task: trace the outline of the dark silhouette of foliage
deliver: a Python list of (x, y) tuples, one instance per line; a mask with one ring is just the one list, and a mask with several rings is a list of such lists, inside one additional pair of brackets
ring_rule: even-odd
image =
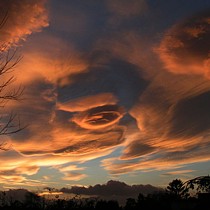
[(185, 187), (189, 189), (196, 189), (197, 191), (197, 193), (206, 192), (206, 193), (210, 193), (210, 177), (209, 175), (207, 176), (203, 176), (197, 177), (193, 179), (189, 180), (184, 183)]
[[(48, 196), (44, 198), (37, 195), (31, 192), (26, 192), (25, 200), (21, 201), (15, 199), (11, 197), (7, 198), (6, 196), (7, 192), (1, 192), (0, 197), (0, 210), (65, 210), (108, 210), (152, 210), (156, 209), (161, 210), (172, 210), (176, 209), (181, 210), (196, 210), (200, 209), (204, 210), (208, 210), (210, 205), (210, 193), (207, 193), (206, 188), (208, 191), (209, 181), (209, 176), (203, 176), (201, 177), (197, 177), (191, 180), (189, 180), (183, 183), (180, 179), (176, 179), (169, 183), (167, 187), (166, 191), (161, 191), (146, 195), (139, 193), (138, 198), (128, 198), (124, 206), (119, 205), (118, 201), (112, 200), (107, 200), (96, 198), (83, 198), (78, 195), (71, 199), (58, 199), (60, 198), (55, 196), (55, 198), (50, 200)], [(198, 193), (197, 197), (190, 196), (187, 190), (189, 190), (193, 185)], [(50, 192), (48, 193), (52, 192), (56, 189), (52, 188), (46, 188)], [(201, 187), (203, 193), (200, 192)]]
[(135, 210), (137, 205), (135, 199), (133, 198), (128, 198), (126, 202), (125, 208), (123, 209), (128, 210)]
[(174, 197), (176, 199), (186, 198), (189, 197), (189, 189), (185, 187), (183, 182), (180, 179), (176, 179), (171, 182), (169, 184), (166, 189), (167, 193), (168, 193)]

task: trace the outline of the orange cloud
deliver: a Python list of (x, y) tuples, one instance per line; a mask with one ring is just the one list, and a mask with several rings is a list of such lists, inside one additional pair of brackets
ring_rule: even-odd
[[(101, 155), (110, 153), (113, 149), (123, 143), (125, 128), (118, 125), (119, 118), (113, 119), (115, 115), (110, 118), (106, 118), (111, 122), (105, 122), (102, 129), (99, 128), (95, 129), (85, 129), (78, 124), (72, 122), (68, 112), (65, 112), (63, 117), (63, 112), (57, 111), (53, 102), (44, 100), (39, 97), (43, 94), (35, 94), (37, 97), (36, 103), (32, 101), (28, 100), (26, 104), (21, 104), (22, 121), (29, 123), (26, 129), (11, 139), (13, 148), (24, 155), (37, 156), (35, 155), (42, 156), (46, 154), (52, 154), (64, 156), (78, 157), (90, 159)], [(118, 111), (118, 106), (114, 107), (115, 109), (109, 110), (111, 115)], [(41, 91), (37, 87), (37, 92), (41, 93)], [(30, 121), (33, 117), (33, 123)], [(30, 110), (27, 109), (30, 105)]]
[(76, 165), (71, 165), (63, 167), (60, 166), (54, 167), (60, 170), (58, 171), (64, 172), (73, 171), (77, 171), (80, 170), (78, 171), (83, 170), (86, 168), (82, 167), (84, 168), (79, 167)]
[(62, 192), (46, 192), (48, 191), (40, 193), (37, 195), (41, 196), (50, 195), (48, 196), (55, 195), (61, 195), (64, 193)]
[[(138, 140), (133, 141), (128, 144), (123, 151), (123, 153), (121, 159), (123, 160), (134, 159), (139, 157), (148, 156), (152, 154), (153, 153), (154, 153), (159, 149), (152, 146), (147, 142), (149, 141), (142, 141), (142, 139), (138, 139)], [(128, 138), (130, 137), (128, 134)]]
[(25, 177), (17, 175), (5, 175), (7, 176), (3, 175), (3, 177), (1, 174), (0, 181), (2, 183), (6, 183), (10, 184), (14, 183), (17, 184), (21, 183), (26, 180)]
[(160, 58), (168, 71), (177, 74), (186, 74), (190, 75), (193, 74), (201, 75), (210, 80), (210, 53), (208, 45), (210, 41), (210, 32), (209, 13), (204, 13), (193, 17), (182, 23), (178, 24), (174, 26), (166, 32), (164, 37), (160, 44), (159, 48), (156, 50), (160, 57)]
[(83, 128), (90, 129), (99, 129), (112, 125), (116, 123), (122, 118), (124, 114), (124, 110), (123, 108), (116, 105), (104, 105), (106, 106), (101, 106), (84, 111), (74, 115), (72, 119), (73, 123), (74, 122)]
[[(191, 98), (196, 98), (192, 101), (200, 101), (198, 96), (207, 93), (210, 89), (210, 85), (209, 81), (201, 77), (184, 75), (175, 75), (167, 73), (161, 72), (151, 81), (150, 84), (140, 97), (138, 103), (135, 104), (129, 112), (137, 121), (138, 127), (146, 136), (146, 139), (151, 138), (151, 139), (158, 138), (156, 139), (165, 138), (171, 138), (166, 135), (171, 125), (169, 124), (173, 123), (173, 117), (175, 117), (174, 110), (179, 102), (182, 103), (186, 99), (187, 102)], [(201, 104), (205, 105), (209, 101), (205, 99), (201, 99)], [(198, 110), (195, 104), (194, 111)], [(208, 112), (207, 107), (204, 112)], [(193, 111), (191, 112), (192, 116), (193, 116)], [(205, 115), (199, 114), (203, 117)], [(161, 126), (159, 125), (161, 121)], [(187, 107), (184, 108), (187, 109)], [(199, 124), (199, 122), (196, 123)]]
[(64, 175), (63, 180), (74, 181), (78, 181), (85, 178), (86, 176), (87, 178), (87, 175), (78, 173), (76, 172), (67, 172), (69, 173), (64, 173), (65, 177)]
[[(40, 133), (25, 141), (21, 140), (26, 137), (24, 135), (22, 139), (13, 139), (13, 148), (19, 152), (23, 155), (35, 157), (37, 156), (42, 157), (47, 154), (56, 155), (55, 159), (55, 163), (64, 161), (64, 162), (81, 160), (82, 161), (93, 159), (110, 153), (118, 146), (123, 143), (124, 139), (124, 128), (121, 126), (114, 126), (109, 130), (107, 129), (102, 132), (101, 130), (98, 130), (97, 133), (93, 133), (88, 130), (74, 129), (69, 122), (69, 126), (67, 123), (66, 128), (61, 124), (58, 128), (57, 126), (51, 130), (48, 131), (51, 133), (47, 136), (45, 132), (41, 131), (39, 126), (32, 126), (31, 130), (26, 131), (29, 132), (38, 132)], [(51, 160), (48, 164), (46, 161), (46, 165), (51, 164)], [(109, 137), (112, 136), (112, 138)]]
[[(204, 148), (203, 148), (195, 150), (194, 148), (188, 149), (181, 151), (177, 150), (173, 152), (161, 151), (157, 153), (150, 156), (146, 156), (139, 159), (124, 161), (119, 158), (111, 158), (105, 159), (101, 161), (102, 163), (101, 165), (107, 170), (108, 170), (110, 174), (117, 175), (129, 173), (135, 171), (141, 171), (145, 172), (157, 170), (174, 170), (174, 169), (182, 167), (187, 164), (194, 163), (209, 161), (210, 157), (209, 153), (208, 152), (208, 147)], [(195, 147), (198, 148), (198, 146)]]
[(102, 51), (108, 52), (110, 53), (105, 56), (114, 56), (135, 65), (139, 68), (138, 70), (140, 75), (147, 80), (150, 80), (154, 78), (158, 73), (163, 71), (162, 70), (159, 62), (157, 59), (155, 54), (152, 49), (153, 49), (153, 44), (149, 38), (149, 37), (141, 34), (134, 30), (130, 30), (126, 31), (120, 31), (120, 33), (116, 33), (118, 32), (113, 33), (111, 37), (103, 37), (105, 38), (99, 40), (96, 45), (96, 49), (98, 49)]
[[(150, 40), (135, 31), (131, 31), (113, 34), (111, 38), (106, 36), (97, 42), (94, 49), (90, 49), (91, 53), (85, 56), (81, 53), (71, 44), (45, 32), (41, 36), (32, 37), (30, 42), (25, 43), (23, 51), (24, 58), (19, 65), (19, 70), (16, 76), (19, 81), (26, 86), (26, 100), (20, 104), (12, 104), (9, 108), (13, 105), (21, 114), (21, 119), (30, 125), (24, 130), (10, 138), (17, 156), (5, 157), (0, 158), (0, 168), (3, 172), (4, 180), (11, 178), (11, 171), (19, 177), (14, 177), (13, 183), (18, 180), (18, 184), (34, 184), (26, 177), (37, 173), (40, 167), (53, 167), (64, 175), (63, 180), (80, 180), (86, 175), (76, 172), (84, 169), (74, 165), (62, 166), (68, 163), (75, 162), (79, 163), (108, 155), (121, 146), (124, 146), (121, 157), (117, 158), (104, 160), (102, 165), (113, 174), (120, 174), (138, 170), (146, 171), (177, 168), (190, 162), (206, 161), (210, 159), (209, 155), (205, 149), (209, 147), (209, 139), (201, 137), (209, 134), (209, 122), (207, 118), (209, 111), (209, 94), (210, 86), (209, 81), (197, 75), (185, 73), (179, 76), (177, 65), (193, 65), (198, 61), (199, 69), (203, 59), (206, 66), (210, 65), (209, 60), (204, 58), (207, 54), (197, 60), (190, 57), (195, 51), (191, 42), (187, 43), (185, 36), (192, 40), (202, 37), (209, 33), (207, 29), (209, 22), (205, 20), (200, 20), (201, 28), (192, 28), (187, 23), (169, 30), (169, 35), (173, 32), (176, 36), (164, 37), (158, 52), (165, 63), (174, 74), (162, 70), (153, 52), (153, 47)], [(110, 10), (118, 16), (134, 17), (140, 13), (142, 1), (135, 1), (136, 7), (124, 0), (121, 6), (119, 1), (111, 1)], [(192, 51), (186, 63), (176, 64), (173, 56), (178, 56), (180, 61), (179, 50), (183, 51), (187, 44)], [(194, 147), (203, 147), (195, 154)], [(206, 120), (196, 122), (197, 118)], [(174, 64), (173, 69), (167, 64)], [(142, 78), (142, 74), (146, 81)]]
[(16, 172), (21, 174), (32, 175), (37, 173), (39, 169), (39, 167), (37, 166), (27, 166), (25, 167), (23, 166), (18, 168), (17, 167)]
[(118, 101), (118, 99), (111, 93), (101, 93), (99, 94), (86, 96), (64, 102), (58, 102), (56, 106), (60, 110), (71, 112), (80, 111), (84, 111), (95, 107), (107, 105), (113, 105), (117, 103)]
[[(31, 179), (30, 176), (38, 173), (39, 167), (52, 167), (58, 170), (62, 175), (64, 180), (80, 180), (86, 176), (77, 172), (86, 169), (75, 165), (64, 166), (62, 165), (74, 161), (78, 162), (87, 160), (87, 157), (78, 157), (70, 156), (66, 157), (50, 155), (35, 156), (25, 157), (11, 150), (6, 155), (2, 150), (0, 153), (1, 158), (0, 163), (0, 183), (3, 183), (7, 185), (22, 186), (20, 185), (29, 186), (48, 186), (54, 182), (51, 182), (51, 177), (44, 177), (45, 180), (40, 181)], [(98, 157), (100, 157), (99, 155), (98, 153)]]
[(10, 151), (10, 156), (6, 156), (9, 154), (4, 155), (2, 151), (0, 155), (1, 155), (0, 178), (0, 183), (4, 184), (8, 186), (12, 185), (21, 186), (21, 185), (28, 186), (40, 186), (45, 185), (45, 182), (41, 183), (41, 181), (33, 180), (27, 177), (37, 173), (40, 167), (34, 163), (27, 162), (26, 160), (19, 155), (15, 153), (13, 152), (15, 151)]
[(186, 175), (186, 174), (194, 172), (196, 170), (178, 170), (174, 171), (170, 171), (162, 175), (165, 175), (163, 176), (174, 175)]
[(1, 11), (0, 19), (2, 20), (6, 18), (5, 22), (0, 29), (1, 33), (0, 45), (6, 44), (7, 45), (13, 45), (17, 44), (20, 40), (24, 40), (25, 39), (27, 35), (29, 35), (34, 32), (38, 32), (42, 29), (41, 28), (45, 27), (49, 25), (48, 20), (48, 13), (45, 7), (46, 1), (47, 0), (36, 0), (30, 1), (24, 0), (20, 2), (21, 1), (15, 0), (11, 0), (7, 1), (2, 1), (0, 5)]
[[(110, 153), (117, 147), (123, 143), (124, 139), (125, 128), (122, 126), (118, 126), (116, 125), (106, 129), (100, 130), (100, 129), (93, 133), (92, 130), (85, 130), (81, 129), (75, 130), (70, 130), (67, 128), (62, 127), (58, 128), (53, 131), (54, 135), (53, 134), (54, 139), (52, 142), (53, 147), (52, 149), (53, 153), (57, 155), (74, 157), (80, 159), (85, 160), (93, 159), (97, 157), (103, 156)], [(60, 140), (59, 142), (57, 141), (58, 137)], [(112, 138), (109, 137), (112, 136)]]
[(22, 54), (24, 58), (18, 65), (18, 71), (14, 72), (16, 77), (19, 82), (26, 85), (38, 79), (42, 79), (43, 78), (50, 83), (62, 86), (69, 84), (72, 82), (70, 75), (73, 75), (77, 73), (80, 73), (86, 70), (88, 64), (86, 60), (81, 58), (81, 53), (76, 50), (72, 45), (60, 39), (49, 34), (42, 34), (36, 37), (32, 40), (24, 45), (24, 49), (22, 50)]
[(54, 168), (58, 169), (60, 172), (64, 174), (65, 175), (61, 178), (64, 180), (66, 180), (73, 181), (71, 180), (77, 181), (85, 178), (86, 176), (85, 174), (81, 174), (81, 173), (77, 171), (82, 171), (86, 168), (82, 167), (78, 167), (77, 165), (71, 165), (63, 167), (62, 165), (57, 165), (59, 166), (54, 166)]

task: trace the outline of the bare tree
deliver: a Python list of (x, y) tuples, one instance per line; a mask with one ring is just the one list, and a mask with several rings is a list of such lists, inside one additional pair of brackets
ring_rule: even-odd
[[(6, 104), (7, 106), (10, 101), (17, 101), (21, 99), (21, 96), (23, 92), (23, 88), (20, 86), (17, 88), (12, 88), (12, 86), (15, 81), (15, 77), (10, 75), (21, 59), (21, 56), (17, 56), (16, 53), (16, 49), (8, 50), (9, 46), (9, 44), (2, 44), (0, 47), (0, 137), (4, 135), (8, 135), (16, 133), (23, 129), (23, 128), (20, 123), (19, 116), (15, 113), (12, 112), (8, 113), (6, 111)], [(8, 150), (9, 147), (7, 142), (1, 142), (0, 140), (0, 150)], [(2, 20), (0, 22), (0, 29), (3, 27), (6, 22), (8, 18), (8, 14), (6, 13)]]

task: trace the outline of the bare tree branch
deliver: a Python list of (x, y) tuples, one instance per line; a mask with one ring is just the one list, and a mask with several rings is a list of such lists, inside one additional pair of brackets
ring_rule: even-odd
[[(21, 97), (23, 93), (24, 87), (20, 86), (16, 88), (12, 88), (13, 84), (16, 80), (14, 76), (10, 76), (9, 74), (13, 72), (15, 68), (22, 58), (21, 56), (17, 56), (17, 50), (15, 49), (9, 49), (10, 45), (10, 43), (0, 43), (0, 136), (9, 135), (16, 133), (20, 131), (26, 127), (22, 126), (21, 125), (20, 119), (18, 115), (18, 114), (11, 112), (12, 113), (7, 113), (6, 109), (9, 101), (17, 101), (21, 100)], [(0, 21), (0, 30), (2, 29), (8, 20), (8, 9), (3, 15)], [(10, 146), (8, 142), (0, 142), (0, 150), (6, 150), (10, 149)]]
[[(3, 80), (0, 84), (0, 108), (3, 109), (8, 102), (11, 101), (16, 101), (21, 100), (21, 97), (23, 93), (24, 88), (20, 86), (19, 87), (15, 89), (11, 89), (10, 87), (15, 81), (15, 76), (11, 76), (5, 79), (5, 81)], [(21, 126), (19, 116), (16, 114), (11, 113), (11, 114), (5, 116), (5, 114), (0, 117), (0, 135), (8, 135), (16, 133), (22, 130), (24, 127)], [(16, 51), (15, 49), (14, 52), (9, 51), (5, 53), (2, 53), (0, 58), (0, 79), (5, 78), (6, 74), (11, 73), (21, 59), (19, 55), (16, 59), (15, 55)], [(0, 145), (0, 150), (1, 148), (1, 143)], [(5, 55), (5, 57), (3, 56), (2, 55)]]
[[(16, 50), (11, 51), (10, 49), (9, 51), (5, 52), (0, 52), (0, 112), (1, 110), (0, 119), (0, 136), (14, 134), (24, 129), (25, 127), (26, 126), (21, 126), (20, 120), (18, 115), (13, 113), (7, 114), (9, 113), (5, 113), (5, 108), (9, 101), (18, 101), (22, 100), (21, 96), (22, 96), (24, 89), (21, 85), (16, 88), (12, 88), (13, 84), (16, 80), (14, 76), (8, 76), (9, 74), (13, 72), (14, 68), (15, 68), (22, 58), (21, 56), (16, 56)], [(7, 150), (11, 148), (9, 147), (7, 142), (0, 142), (0, 150)]]

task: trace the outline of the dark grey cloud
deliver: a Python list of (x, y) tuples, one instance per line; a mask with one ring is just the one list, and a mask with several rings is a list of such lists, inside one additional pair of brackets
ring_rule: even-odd
[(169, 133), (170, 136), (177, 137), (191, 137), (199, 135), (210, 130), (210, 92), (208, 91), (196, 96), (186, 98), (178, 102), (179, 103), (175, 106), (171, 120), (171, 127)]
[(151, 185), (127, 185), (127, 184), (123, 182), (110, 180), (105, 184), (98, 184), (93, 186), (85, 187), (72, 186), (69, 190), (69, 188), (63, 188), (59, 191), (66, 193), (70, 193), (88, 195), (107, 196), (115, 196), (113, 195), (120, 196), (125, 196), (129, 197), (130, 196), (134, 197), (138, 196), (139, 193), (148, 194), (156, 191), (160, 191), (162, 189)]
[(67, 40), (77, 46), (78, 49), (85, 51), (89, 51), (93, 46), (97, 38), (101, 36), (107, 32), (106, 24), (109, 14), (105, 8), (105, 1), (103, 0), (99, 2), (93, 1), (93, 0), (86, 2), (80, 0), (74, 1), (63, 0), (61, 4), (57, 4), (57, 1), (53, 0), (51, 3), (51, 21), (53, 24), (49, 27), (49, 31), (55, 34), (64, 40)]
[(140, 71), (138, 67), (128, 62), (116, 59), (112, 59), (105, 62), (100, 63), (96, 63), (88, 68), (86, 73), (77, 74), (73, 76), (71, 74), (71, 79), (73, 83), (67, 86), (62, 87), (58, 88), (58, 100), (63, 102), (77, 98), (89, 95), (95, 95), (102, 92), (110, 92), (114, 94), (119, 100), (119, 104), (127, 109), (131, 108), (141, 94), (145, 89), (148, 83), (140, 74)]
[(156, 149), (156, 148), (149, 145), (145, 143), (144, 145), (143, 140), (144, 139), (139, 139), (135, 141), (132, 141), (125, 149), (121, 158), (124, 159), (131, 159), (138, 158), (144, 155), (148, 155), (150, 153), (155, 151)]

